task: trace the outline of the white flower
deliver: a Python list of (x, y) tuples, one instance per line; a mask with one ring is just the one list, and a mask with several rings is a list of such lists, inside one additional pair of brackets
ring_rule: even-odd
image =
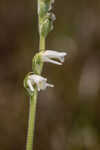
[[(63, 65), (62, 64), (64, 61), (64, 56), (65, 56), (68, 54), (64, 52), (59, 52), (51, 50), (46, 50), (46, 51), (42, 53), (42, 58), (43, 62), (48, 62), (59, 65)], [(60, 61), (61, 62), (55, 61), (57, 60), (53, 60), (51, 59), (56, 59)]]
[(47, 83), (47, 79), (41, 76), (33, 74), (34, 75), (29, 75), (28, 77), (27, 84), (29, 88), (31, 91), (32, 92), (34, 92), (34, 85), (36, 85), (38, 89), (38, 91), (43, 90), (44, 90), (48, 87), (54, 87), (54, 85), (50, 84)]

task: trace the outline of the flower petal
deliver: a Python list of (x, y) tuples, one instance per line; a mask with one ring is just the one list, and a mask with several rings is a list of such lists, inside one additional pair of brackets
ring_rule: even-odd
[(67, 55), (67, 53), (63, 52), (59, 52), (51, 50), (46, 50), (43, 55), (46, 56), (48, 56), (50, 58), (56, 58), (63, 57)]
[(54, 87), (54, 85), (47, 83), (46, 82), (46, 86), (49, 87)]
[(33, 93), (34, 89), (30, 80), (28, 78), (27, 83), (28, 86)]
[(59, 62), (48, 58), (44, 58), (44, 62), (48, 62), (59, 65), (61, 65), (63, 64)]

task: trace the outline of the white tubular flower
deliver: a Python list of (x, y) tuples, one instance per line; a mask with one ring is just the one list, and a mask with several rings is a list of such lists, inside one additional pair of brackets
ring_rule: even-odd
[(50, 84), (47, 83), (47, 79), (41, 76), (33, 74), (34, 75), (29, 75), (28, 77), (27, 84), (29, 88), (31, 91), (32, 92), (34, 92), (34, 85), (36, 85), (38, 89), (38, 91), (43, 90), (44, 90), (48, 87), (54, 87), (54, 85)]
[[(46, 51), (42, 53), (42, 58), (43, 62), (48, 62), (59, 65), (63, 65), (62, 64), (64, 61), (64, 56), (65, 56), (68, 54), (64, 52), (59, 52), (51, 50), (46, 50)], [(57, 60), (53, 60), (51, 59), (56, 59), (60, 61), (61, 62), (55, 61)]]

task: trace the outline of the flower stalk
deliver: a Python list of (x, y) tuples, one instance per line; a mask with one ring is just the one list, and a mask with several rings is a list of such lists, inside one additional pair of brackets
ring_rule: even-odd
[(35, 87), (33, 96), (30, 96), (29, 112), (29, 115), (28, 128), (27, 141), (26, 146), (26, 150), (32, 150), (33, 146), (33, 142), (35, 127), (36, 113), (37, 98), (37, 90)]
[[(37, 100), (38, 90), (36, 86), (35, 85), (33, 95), (30, 96), (30, 105), (29, 103), (30, 107), (29, 110), (29, 114), (28, 129), (28, 133), (27, 137), (26, 150), (32, 150), (33, 146), (34, 138), (35, 130), (35, 126), (36, 114)], [(41, 51), (45, 50), (45, 38), (41, 36), (40, 35), (40, 40), (39, 44), (40, 42), (39, 47), (40, 51), (43, 50)], [(39, 73), (36, 73), (40, 75), (42, 71), (43, 66), (43, 62), (40, 62), (40, 64), (41, 64), (39, 69)], [(34, 67), (33, 70), (34, 72)], [(38, 68), (37, 69), (38, 71)]]
[(38, 0), (38, 17), (39, 35), (39, 52), (33, 57), (32, 62), (32, 72), (28, 73), (25, 77), (24, 82), (24, 86), (28, 93), (30, 97), (29, 112), (28, 128), (27, 141), (26, 146), (26, 150), (32, 150), (33, 148), (34, 134), (35, 128), (36, 112), (38, 91), (43, 90), (44, 90), (48, 87), (54, 87), (54, 85), (48, 83), (46, 78), (45, 78), (41, 76), (43, 68), (44, 63), (47, 62), (55, 64), (60, 65), (64, 62), (64, 56), (66, 56), (66, 53), (64, 52), (59, 52), (51, 50), (46, 50), (46, 40), (48, 33), (52, 31), (53, 29), (53, 23), (55, 19), (55, 15), (52, 12), (52, 5), (54, 2), (54, 0)]

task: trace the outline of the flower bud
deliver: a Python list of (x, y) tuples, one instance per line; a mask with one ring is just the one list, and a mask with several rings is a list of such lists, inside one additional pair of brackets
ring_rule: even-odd
[(55, 15), (52, 13), (48, 13), (44, 20), (43, 21), (40, 26), (40, 34), (45, 37), (49, 34), (48, 33), (52, 31), (53, 29), (53, 22), (55, 19)]
[(40, 2), (40, 4), (38, 8), (38, 13), (40, 18), (42, 19), (44, 17), (46, 17), (44, 16), (48, 13), (49, 7), (46, 3), (42, 2)]

